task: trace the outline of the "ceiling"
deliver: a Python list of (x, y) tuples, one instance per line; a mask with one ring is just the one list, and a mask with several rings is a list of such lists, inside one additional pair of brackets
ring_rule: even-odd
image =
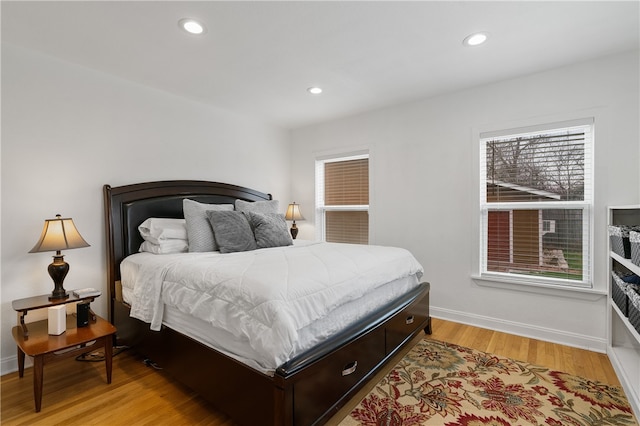
[[(308, 1), (287, 2), (197, 1), (67, 1), (21, 2), (1, 1), (2, 42), (34, 50), (209, 105), (256, 117), (278, 126), (294, 128), (357, 113), (546, 70), (593, 58), (640, 48), (640, 3), (636, 1), (500, 2), (416, 1), (412, 2)], [(189, 35), (178, 28), (178, 20), (188, 17), (203, 21), (208, 29), (204, 36)], [(463, 47), (462, 39), (474, 32), (487, 31), (491, 37), (483, 46)], [(322, 95), (310, 95), (306, 89), (315, 85), (324, 88)]]

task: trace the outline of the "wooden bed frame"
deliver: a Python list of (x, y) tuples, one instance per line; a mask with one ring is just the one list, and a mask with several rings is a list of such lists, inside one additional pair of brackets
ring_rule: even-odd
[(323, 424), (341, 407), (396, 353), (421, 330), (430, 333), (429, 298), (429, 284), (425, 283), (335, 336), (280, 366), (272, 377), (251, 368), (209, 347), (164, 326), (160, 332), (150, 331), (149, 325), (129, 316), (129, 307), (121, 301), (120, 284), (120, 263), (127, 255), (137, 252), (142, 240), (137, 230), (138, 225), (150, 217), (165, 217), (182, 218), (182, 199), (187, 198), (206, 203), (232, 203), (237, 199), (249, 201), (270, 200), (272, 195), (233, 185), (213, 182), (176, 180), (144, 183), (115, 187), (104, 185), (104, 195), (107, 253), (109, 319), (117, 328), (117, 339), (155, 362), (176, 379), (194, 390), (239, 424), (248, 426), (263, 425), (286, 426)]

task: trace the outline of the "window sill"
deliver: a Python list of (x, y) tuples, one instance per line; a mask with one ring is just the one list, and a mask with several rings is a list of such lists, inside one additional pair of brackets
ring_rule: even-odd
[(521, 280), (485, 274), (486, 275), (472, 275), (471, 277), (477, 285), (484, 287), (489, 287), (541, 294), (578, 299), (594, 301), (608, 295), (606, 291), (590, 288), (571, 286), (565, 286), (535, 282), (530, 280)]

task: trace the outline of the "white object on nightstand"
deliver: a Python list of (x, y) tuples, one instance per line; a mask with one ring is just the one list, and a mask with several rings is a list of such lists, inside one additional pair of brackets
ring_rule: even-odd
[(48, 335), (60, 335), (66, 331), (66, 309), (65, 305), (56, 305), (58, 306), (48, 307)]
[(101, 295), (101, 291), (94, 288), (86, 288), (82, 289), (77, 289), (72, 291), (73, 295), (79, 298), (90, 297), (96, 296), (94, 297), (96, 297)]

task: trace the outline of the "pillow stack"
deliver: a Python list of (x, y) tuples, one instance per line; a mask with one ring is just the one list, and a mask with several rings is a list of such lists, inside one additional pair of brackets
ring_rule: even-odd
[(226, 253), (254, 250), (260, 248), (276, 247), (292, 245), (293, 241), (288, 231), (284, 215), (278, 212), (280, 203), (276, 200), (249, 202), (237, 199), (235, 204), (206, 204), (187, 199), (183, 199), (184, 219), (167, 219), (149, 218), (138, 228), (144, 241), (139, 250), (159, 254), (189, 252), (203, 252), (218, 251)]
[(157, 254), (164, 254), (186, 252), (188, 249), (188, 239), (185, 219), (149, 218), (142, 223), (138, 228), (139, 231), (144, 240), (140, 248), (141, 252), (149, 252)]

